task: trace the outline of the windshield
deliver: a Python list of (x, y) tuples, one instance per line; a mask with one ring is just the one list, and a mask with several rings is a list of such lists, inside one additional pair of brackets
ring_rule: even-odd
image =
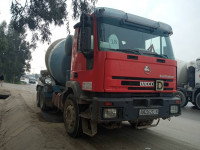
[(99, 37), (99, 49), (103, 51), (116, 51), (141, 55), (145, 55), (150, 56), (163, 58), (174, 59), (173, 51), (171, 45), (170, 38), (165, 36), (156, 35), (144, 32), (122, 27), (104, 23), (101, 23), (99, 27), (98, 33)]

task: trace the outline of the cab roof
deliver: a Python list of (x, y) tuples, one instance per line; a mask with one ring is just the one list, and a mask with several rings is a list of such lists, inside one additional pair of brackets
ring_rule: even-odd
[(173, 32), (171, 26), (165, 23), (155, 21), (142, 17), (128, 13), (125, 12), (120, 10), (110, 8), (102, 7), (98, 7), (97, 9), (96, 7), (94, 14), (96, 18), (101, 17), (109, 17), (119, 19), (124, 21), (125, 22), (135, 24), (142, 26), (148, 27), (152, 28), (156, 30), (160, 30), (170, 35), (174, 33)]

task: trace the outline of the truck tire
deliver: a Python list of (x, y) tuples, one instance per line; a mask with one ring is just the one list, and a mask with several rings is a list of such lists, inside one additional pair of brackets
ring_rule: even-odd
[(196, 97), (195, 104), (196, 102), (196, 106), (199, 110), (200, 108), (200, 93), (198, 93)]
[(42, 87), (40, 86), (38, 86), (37, 90), (37, 94), (36, 103), (37, 107), (40, 107), (40, 100)]
[(181, 99), (181, 107), (185, 107), (187, 105), (188, 101), (185, 95), (182, 91), (176, 91), (178, 92), (174, 95), (177, 97)]
[(40, 107), (42, 111), (47, 111), (48, 109), (48, 107), (46, 105), (45, 96), (43, 90), (43, 88), (41, 88), (40, 97)]
[(63, 117), (66, 131), (68, 134), (70, 136), (74, 138), (75, 138), (79, 137), (82, 133), (82, 127), (81, 118), (79, 116), (79, 107), (77, 103), (73, 94), (69, 94), (67, 97), (67, 98), (64, 104), (64, 108)]

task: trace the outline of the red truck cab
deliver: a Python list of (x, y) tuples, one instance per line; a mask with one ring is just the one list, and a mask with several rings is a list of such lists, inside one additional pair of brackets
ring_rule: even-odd
[[(84, 27), (89, 29), (92, 35), (88, 35), (87, 39), (89, 39), (89, 47), (87, 52), (82, 51), (80, 46), (84, 40), (81, 40), (81, 28), (75, 27), (75, 31), (72, 54), (71, 73), (70, 79), (78, 81), (84, 90), (96, 92), (108, 92), (149, 93), (172, 93), (176, 92), (176, 62), (174, 58), (173, 52), (169, 36), (172, 34), (172, 30), (167, 31), (159, 29), (160, 31), (154, 27), (147, 27), (132, 23), (123, 22), (121, 18), (111, 18), (106, 16), (104, 17), (97, 17), (93, 14), (91, 18), (91, 27)], [(158, 84), (163, 88), (155, 90), (157, 84), (153, 83), (157, 80), (165, 81)], [(170, 30), (171, 26), (166, 25)], [(103, 8), (98, 10), (102, 11)], [(158, 26), (162, 23), (158, 24)]]
[[(67, 71), (64, 69), (56, 70), (57, 55), (64, 56), (64, 40), (55, 46), (59, 41), (52, 44), (47, 52), (46, 62), (48, 71), (55, 81), (54, 84), (37, 86), (38, 96), (38, 106), (45, 108), (44, 98), (40, 98), (41, 93), (51, 103), (62, 110), (67, 133), (73, 137), (79, 136), (81, 132), (91, 136), (97, 134), (97, 125), (100, 124), (107, 128), (114, 128), (121, 127), (122, 121), (128, 121), (134, 127), (139, 129), (154, 126), (158, 124), (160, 118), (165, 119), (175, 116), (181, 115), (180, 103), (180, 99), (174, 96), (177, 89), (176, 80), (177, 64), (174, 58), (173, 51), (169, 37), (172, 33), (172, 28), (168, 25), (164, 23), (154, 21), (124, 12), (119, 10), (108, 8), (96, 8), (94, 13), (91, 15), (82, 14), (80, 21), (74, 26), (75, 30), (74, 37), (70, 36), (66, 39), (65, 47), (68, 63)], [(58, 71), (66, 71), (66, 82), (59, 82), (63, 84), (58, 84), (60, 79)], [(71, 44), (73, 38), (73, 43), (70, 49), (67, 45)], [(63, 53), (57, 54), (60, 49)], [(52, 52), (57, 52), (54, 56)], [(154, 120), (158, 122), (155, 124)]]
[[(97, 123), (103, 122), (108, 125), (112, 122), (115, 125), (122, 121), (128, 121), (134, 126), (150, 125), (154, 119), (162, 118), (164, 119), (180, 115), (180, 100), (173, 95), (177, 91), (176, 84), (176, 69), (177, 64), (174, 58), (173, 51), (169, 37), (172, 33), (172, 29), (169, 25), (140, 17), (117, 10), (108, 8), (97, 8), (95, 12), (91, 16), (83, 15), (80, 22), (74, 26), (75, 30), (72, 53), (70, 80), (67, 82), (75, 81), (79, 84), (81, 89), (86, 96), (87, 101), (90, 105), (89, 116), (85, 118)], [(92, 135), (96, 134), (96, 130), (94, 129), (93, 133)], [(84, 119), (84, 114), (80, 116)]]

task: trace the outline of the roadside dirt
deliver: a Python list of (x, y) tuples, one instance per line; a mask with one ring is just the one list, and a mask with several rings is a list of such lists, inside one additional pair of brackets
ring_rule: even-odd
[(37, 123), (36, 120), (37, 119), (34, 114), (35, 114), (32, 110), (28, 109), (27, 108), (26, 104), (22, 101), (23, 99), (21, 95), (13, 92), (11, 96), (2, 102), (1, 103), (1, 117), (2, 123), (1, 121), (0, 140), (0, 149), (35, 149), (42, 148), (37, 144), (42, 142), (44, 138), (43, 137), (41, 133), (36, 126)]
[(4, 100), (0, 100), (0, 150), (8, 150), (12, 149), (17, 150), (60, 150), (64, 149), (71, 150), (127, 150), (169, 150), (167, 149), (176, 150), (192, 150), (199, 149), (200, 125), (199, 120), (200, 111), (189, 108), (185, 109), (182, 117), (173, 118), (171, 122), (166, 120), (161, 122), (159, 126), (155, 128), (151, 128), (143, 130), (134, 130), (127, 122), (123, 123), (123, 127), (121, 129), (109, 130), (102, 128), (98, 128), (98, 134), (93, 137), (91, 137), (84, 135), (78, 139), (74, 139), (68, 136), (65, 132), (64, 126), (62, 118), (62, 113), (53, 111), (47, 113), (41, 112), (39, 108), (36, 105), (36, 96), (35, 85), (20, 85), (4, 84), (4, 87), (0, 91), (4, 90), (4, 92), (10, 90), (11, 96)]
[[(39, 108), (37, 108), (35, 103), (36, 93), (32, 91), (28, 88), (21, 89), (20, 85), (17, 89), (13, 88), (9, 88), (11, 95), (10, 97), (4, 100), (0, 100), (0, 150), (8, 149), (23, 150), (28, 149), (32, 150), (45, 149), (81, 149), (85, 150), (90, 149), (95, 149), (87, 144), (79, 142), (75, 139), (70, 138), (65, 132), (62, 116), (62, 113), (54, 111), (46, 113), (45, 112), (41, 112)], [(5, 93), (5, 88), (0, 90)]]

